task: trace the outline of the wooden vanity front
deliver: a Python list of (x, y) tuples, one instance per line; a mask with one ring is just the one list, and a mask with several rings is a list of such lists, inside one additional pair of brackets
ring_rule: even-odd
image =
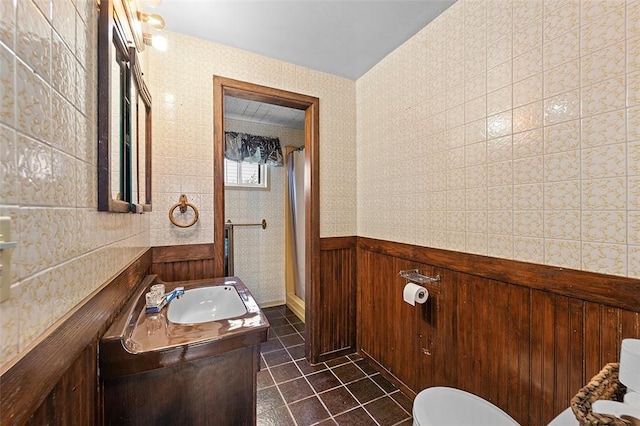
[(234, 285), (247, 309), (247, 313), (239, 317), (193, 325), (172, 324), (167, 318), (167, 306), (154, 316), (145, 314), (144, 295), (150, 286), (158, 282), (157, 276), (150, 276), (144, 290), (134, 296), (129, 306), (107, 332), (100, 343), (100, 381), (103, 399), (102, 412), (103, 423), (107, 425), (254, 425), (256, 421), (256, 375), (260, 367), (260, 344), (267, 340), (269, 323), (245, 285), (236, 277), (165, 283), (167, 292), (182, 285), (186, 291), (199, 287), (222, 285)]

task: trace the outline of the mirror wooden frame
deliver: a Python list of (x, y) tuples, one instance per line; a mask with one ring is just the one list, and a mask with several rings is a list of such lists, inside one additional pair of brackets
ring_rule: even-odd
[[(99, 211), (121, 212), (121, 213), (151, 211), (151, 145), (152, 145), (152, 132), (151, 132), (151, 96), (142, 76), (136, 46), (138, 43), (131, 28), (130, 14), (126, 0), (122, 2), (120, 16), (116, 10), (116, 2), (121, 0), (100, 0), (99, 20), (98, 20), (98, 113), (97, 182), (97, 205)], [(111, 87), (114, 82), (111, 80), (112, 67), (116, 64), (111, 52), (114, 45), (116, 53), (128, 63), (128, 85), (135, 87), (145, 106), (145, 133), (142, 139), (135, 141), (135, 146), (132, 145), (132, 154), (131, 162), (139, 162), (138, 144), (143, 143), (145, 147), (145, 157), (143, 168), (136, 167), (136, 176), (132, 176), (140, 189), (140, 171), (144, 171), (145, 200), (133, 199), (132, 185), (126, 190), (130, 192), (124, 196), (125, 200), (116, 199), (112, 196), (112, 145), (114, 142), (121, 143), (110, 138), (111, 127), (113, 124), (113, 106), (111, 101)], [(127, 47), (128, 44), (134, 44), (127, 39), (133, 38), (137, 43), (134, 46)], [(125, 171), (126, 176), (130, 176), (132, 167)], [(118, 174), (122, 180), (123, 172), (121, 169)], [(130, 128), (130, 123), (126, 123)], [(141, 203), (142, 209), (139, 209)]]
[[(152, 98), (147, 86), (144, 81), (142, 71), (137, 53), (135, 47), (130, 47), (130, 52), (133, 81), (139, 99), (142, 100), (142, 104), (145, 110), (144, 123), (145, 132), (142, 138), (136, 137), (136, 150), (135, 158), (137, 162), (137, 176), (134, 177), (137, 179), (137, 191), (140, 195), (140, 188), (144, 187), (144, 199), (140, 199), (139, 195), (136, 204), (143, 204), (143, 211), (152, 211), (152, 182), (151, 178), (152, 164)], [(140, 158), (140, 146), (144, 144), (144, 163), (141, 169)], [(137, 109), (141, 106), (136, 99), (136, 120), (139, 116)], [(144, 175), (142, 179), (140, 177), (140, 170), (144, 170)], [(137, 124), (136, 131), (140, 128)]]

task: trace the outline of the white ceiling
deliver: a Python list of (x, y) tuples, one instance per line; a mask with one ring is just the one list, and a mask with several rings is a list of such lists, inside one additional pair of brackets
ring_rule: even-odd
[(161, 14), (166, 22), (166, 30), (185, 34), (252, 52), (305, 67), (354, 80), (360, 77), (387, 55), (415, 34), (452, 4), (456, 0), (284, 0), (164, 0), (155, 9), (147, 8), (147, 12)]
[(225, 96), (224, 101), (224, 112), (225, 118), (235, 119), (240, 120), (299, 129), (304, 129), (304, 123), (305, 111), (269, 104)]
[[(166, 30), (185, 34), (353, 80), (359, 78), (387, 55), (411, 37), (456, 1), (454, 0), (271, 0), (163, 0), (159, 6), (147, 9), (147, 13), (157, 13), (163, 16), (166, 22)], [(234, 98), (225, 97), (225, 117), (302, 129), (304, 125), (304, 111)]]

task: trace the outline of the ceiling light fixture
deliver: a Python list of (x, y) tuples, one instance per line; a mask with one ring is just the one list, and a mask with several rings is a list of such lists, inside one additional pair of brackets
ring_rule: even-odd
[(140, 21), (147, 24), (151, 27), (158, 30), (162, 30), (165, 26), (165, 21), (163, 17), (158, 14), (149, 14), (141, 12), (138, 12), (138, 17)]
[(143, 33), (143, 40), (145, 45), (151, 46), (158, 50), (163, 52), (167, 50), (168, 46), (168, 43), (166, 38), (162, 36), (158, 35), (154, 35), (147, 33)]

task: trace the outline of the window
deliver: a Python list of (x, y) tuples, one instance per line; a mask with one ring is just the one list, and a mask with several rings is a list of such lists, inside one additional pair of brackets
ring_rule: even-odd
[(268, 169), (267, 165), (263, 165), (246, 162), (236, 162), (225, 158), (224, 163), (224, 179), (226, 187), (264, 189), (268, 189)]

